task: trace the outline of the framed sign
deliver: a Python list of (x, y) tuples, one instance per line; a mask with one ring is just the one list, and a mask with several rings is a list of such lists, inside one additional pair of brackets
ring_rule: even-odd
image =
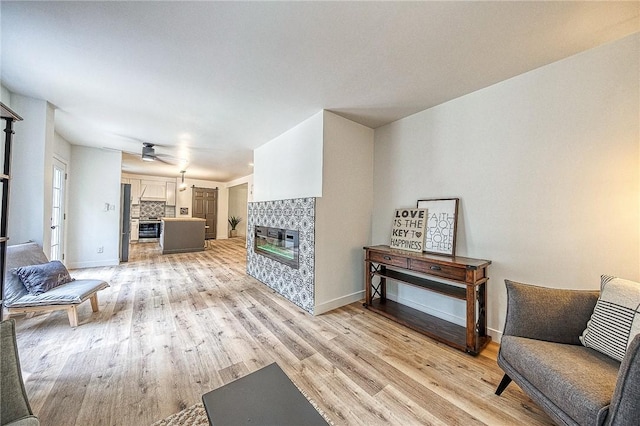
[(449, 255), (454, 256), (455, 254), (457, 223), (458, 209), (459, 198), (450, 198), (448, 199), (430, 199), (418, 200), (417, 207), (421, 209), (427, 209), (427, 224), (425, 232), (424, 251), (428, 253)]
[(427, 209), (395, 209), (390, 246), (392, 248), (418, 252), (422, 252), (424, 247), (425, 228), (427, 221)]

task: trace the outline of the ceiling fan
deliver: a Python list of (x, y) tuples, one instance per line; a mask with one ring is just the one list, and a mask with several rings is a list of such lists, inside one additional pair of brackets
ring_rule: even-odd
[(156, 160), (164, 163), (169, 164), (175, 165), (186, 162), (184, 161), (186, 160), (167, 154), (156, 153), (155, 144), (146, 142), (143, 142), (142, 150), (141, 155), (142, 160), (151, 162)]

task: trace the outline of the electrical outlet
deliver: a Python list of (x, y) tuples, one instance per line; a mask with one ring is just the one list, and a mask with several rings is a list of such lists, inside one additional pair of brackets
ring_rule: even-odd
[(102, 253), (104, 252), (104, 248), (105, 247), (101, 246), (97, 248), (97, 253)]

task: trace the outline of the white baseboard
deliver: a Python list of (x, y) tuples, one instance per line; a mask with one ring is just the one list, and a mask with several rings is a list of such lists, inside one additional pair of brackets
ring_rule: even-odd
[(67, 269), (78, 269), (95, 267), (110, 266), (116, 266), (120, 264), (119, 259), (110, 259), (106, 260), (89, 261), (83, 262), (71, 262), (66, 264)]
[(401, 304), (412, 308), (428, 314), (445, 320), (464, 327), (466, 324), (466, 318), (457, 316), (447, 312), (441, 311), (425, 305), (416, 302), (412, 300), (402, 298), (398, 298), (396, 294), (387, 293), (387, 298)]
[[(408, 299), (398, 298), (396, 294), (388, 293), (387, 296), (389, 299), (439, 318), (446, 320), (453, 323), (464, 327), (466, 324), (466, 318), (457, 316), (447, 312), (442, 311), (429, 307)], [(501, 342), (502, 332), (499, 330), (487, 327), (487, 335), (491, 336), (492, 340), (497, 343)]]
[(314, 315), (318, 315), (332, 310), (358, 301), (363, 299), (365, 295), (363, 290), (357, 292), (315, 305), (314, 308)]
[(502, 332), (498, 330), (490, 328), (487, 328), (487, 334), (492, 337), (492, 341), (498, 343), (498, 344), (501, 342)]

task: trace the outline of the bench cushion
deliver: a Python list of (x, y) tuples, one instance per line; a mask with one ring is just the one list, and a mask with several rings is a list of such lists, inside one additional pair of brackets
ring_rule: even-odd
[(609, 406), (616, 384), (620, 363), (605, 355), (580, 345), (561, 344), (513, 336), (503, 336), (501, 343), (501, 356), (527, 381), (578, 424), (598, 424), (599, 412)]
[(3, 301), (5, 306), (9, 306), (14, 301), (24, 296), (30, 294), (14, 270), (19, 267), (47, 263), (48, 260), (40, 247), (34, 242), (27, 243), (9, 246), (7, 246), (4, 297)]
[(33, 295), (28, 292), (22, 296), (14, 300), (5, 302), (5, 306), (9, 308), (32, 307), (39, 306), (64, 305), (78, 304), (85, 300), (97, 291), (109, 287), (108, 283), (102, 280), (84, 279), (82, 280), (75, 280), (38, 295)]

